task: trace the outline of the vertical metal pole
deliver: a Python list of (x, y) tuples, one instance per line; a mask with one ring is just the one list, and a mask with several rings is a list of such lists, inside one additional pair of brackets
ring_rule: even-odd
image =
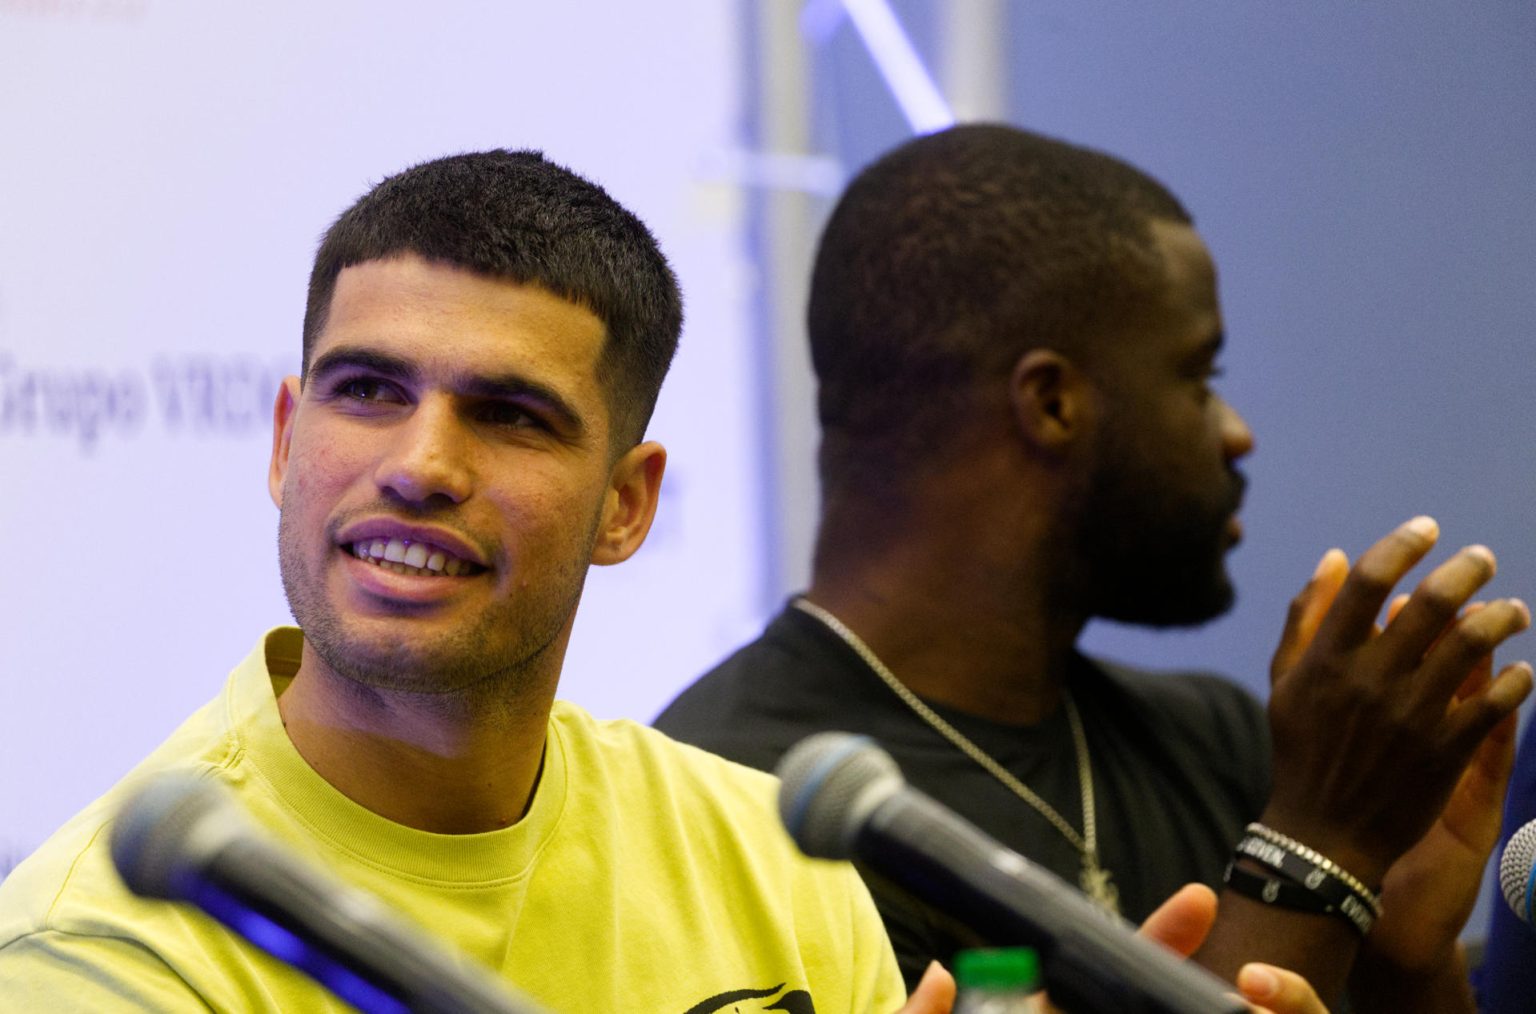
[(1008, 31), (1007, 6), (1004, 0), (957, 0), (942, 5), (943, 14), (939, 26), (940, 82), (958, 121), (963, 122), (1007, 120), (1008, 116), (1006, 65), (1008, 50)]
[[(825, 198), (796, 189), (758, 188), (757, 258), (760, 271), (759, 345), (762, 452), (764, 464), (764, 513), (767, 524), (764, 608), (776, 607), (783, 595), (806, 586), (819, 508), (815, 463), (817, 436), (813, 379), (804, 325), (809, 273), (819, 221), (825, 209)], [(808, 51), (798, 24), (800, 4), (794, 0), (749, 0), (745, 7), (757, 15), (757, 150), (772, 155), (806, 156), (811, 153), (812, 68)]]

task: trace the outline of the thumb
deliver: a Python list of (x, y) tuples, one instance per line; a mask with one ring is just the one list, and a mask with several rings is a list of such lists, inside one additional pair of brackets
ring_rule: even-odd
[(1142, 924), (1139, 931), (1141, 935), (1163, 945), (1182, 957), (1189, 957), (1203, 943), (1216, 918), (1217, 900), (1214, 890), (1202, 884), (1187, 884), (1160, 905)]
[(1328, 1014), (1327, 1009), (1305, 978), (1293, 972), (1265, 964), (1249, 963), (1239, 970), (1237, 984), (1245, 1000), (1255, 1005), (1257, 1010), (1281, 1014)]
[(953, 976), (937, 961), (932, 961), (906, 1003), (897, 1014), (950, 1014), (956, 997), (956, 988)]

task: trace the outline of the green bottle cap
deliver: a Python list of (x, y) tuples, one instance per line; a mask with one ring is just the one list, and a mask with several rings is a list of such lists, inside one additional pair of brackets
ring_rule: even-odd
[(1038, 956), (1032, 948), (1024, 947), (962, 950), (956, 954), (954, 972), (959, 989), (1012, 987), (1030, 989), (1037, 988), (1039, 976)]

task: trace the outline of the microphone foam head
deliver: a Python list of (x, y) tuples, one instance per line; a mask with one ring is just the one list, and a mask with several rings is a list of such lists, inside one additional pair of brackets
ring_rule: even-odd
[(173, 772), (154, 777), (125, 803), (117, 815), (111, 834), (110, 850), (117, 871), (132, 891), (146, 897), (177, 900), (184, 897), (176, 886), (193, 850), (194, 830), (206, 826), (208, 816), (229, 811), (224, 792), (213, 780), (183, 772)]
[(1519, 920), (1531, 923), (1531, 891), (1536, 864), (1536, 820), (1524, 825), (1511, 836), (1502, 854), (1499, 869), (1499, 879), (1503, 895)]
[(776, 769), (782, 783), (779, 796), (779, 813), (792, 838), (807, 855), (842, 860), (853, 856), (855, 841), (873, 809), (900, 791), (904, 783), (897, 763), (868, 737), (839, 732), (824, 732), (807, 737), (787, 752)]

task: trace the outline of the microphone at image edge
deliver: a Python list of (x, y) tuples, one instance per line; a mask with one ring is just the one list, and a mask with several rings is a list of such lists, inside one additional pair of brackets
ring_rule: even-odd
[(128, 888), (148, 898), (191, 902), (256, 946), (300, 970), (355, 1007), (368, 1012), (481, 1012), (485, 1014), (539, 1014), (543, 1009), (514, 994), (488, 973), (428, 938), (366, 891), (347, 885), (299, 858), (262, 832), (215, 779), (172, 772), (152, 779), (121, 808), (111, 833), (111, 856)]
[(1522, 826), (1511, 835), (1502, 853), (1499, 866), (1499, 881), (1503, 896), (1519, 921), (1529, 926), (1536, 925), (1532, 918), (1532, 906), (1533, 894), (1536, 890), (1536, 820)]
[(1136, 935), (1127, 921), (1105, 914), (1065, 881), (1011, 851), (951, 811), (906, 784), (895, 761), (867, 737), (831, 731), (806, 738), (789, 751), (778, 766), (780, 812), (788, 831), (805, 854), (821, 858), (855, 859), (970, 926), (992, 945), (1029, 945), (1039, 952), (1045, 986), (1054, 1004), (1068, 1011), (1130, 1014), (1236, 1014), (1247, 1009), (1219, 978)]

